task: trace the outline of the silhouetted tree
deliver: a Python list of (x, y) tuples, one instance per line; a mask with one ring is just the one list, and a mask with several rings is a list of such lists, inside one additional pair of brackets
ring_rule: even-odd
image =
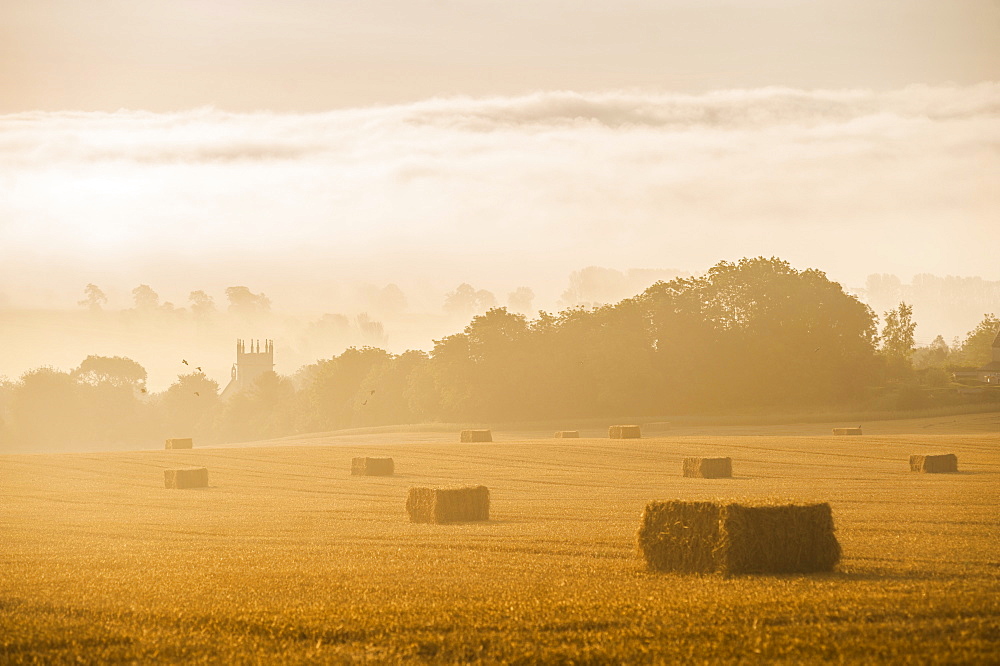
[(486, 290), (477, 290), (467, 283), (461, 283), (454, 292), (449, 292), (446, 296), (443, 308), (447, 314), (467, 316), (476, 312), (482, 312), (496, 306), (496, 299), (493, 293)]
[(77, 303), (79, 305), (84, 306), (94, 313), (102, 312), (102, 306), (108, 302), (107, 297), (103, 291), (93, 283), (89, 283), (84, 290), (85, 294), (85, 298)]
[(189, 300), (191, 304), (191, 311), (197, 318), (202, 319), (209, 317), (215, 313), (214, 299), (204, 291), (200, 290), (196, 290), (189, 293)]
[(980, 367), (992, 361), (992, 344), (1000, 328), (1000, 320), (993, 313), (985, 315), (978, 325), (967, 334), (958, 351), (957, 360), (958, 364), (968, 367)]
[(914, 333), (916, 325), (912, 318), (912, 307), (902, 301), (896, 309), (883, 313), (885, 324), (882, 332), (880, 352), (886, 360), (889, 377), (895, 379), (902, 379), (908, 376), (912, 370), (911, 358), (914, 347)]
[(360, 313), (355, 320), (363, 342), (365, 346), (378, 347), (382, 347), (386, 346), (388, 340), (382, 323), (371, 319), (367, 313)]
[(532, 304), (535, 297), (534, 291), (524, 285), (516, 289), (508, 295), (508, 306), (511, 311), (522, 314), (529, 314), (532, 309)]
[(382, 314), (397, 314), (406, 309), (407, 300), (405, 295), (398, 285), (391, 283), (382, 288), (371, 285), (364, 285), (361, 289), (362, 295), (367, 302), (368, 307), (374, 312)]
[(140, 390), (144, 388), (147, 377), (147, 371), (138, 363), (131, 359), (124, 357), (111, 357), (90, 355), (71, 373), (74, 378), (88, 385), (108, 384), (117, 387), (127, 387)]
[(215, 416), (219, 403), (219, 385), (199, 371), (179, 376), (177, 380), (161, 395), (166, 429), (170, 436), (180, 437), (195, 436), (208, 436), (213, 433)]
[(132, 294), (136, 310), (146, 312), (156, 310), (159, 306), (159, 295), (148, 285), (142, 284), (132, 290)]
[(244, 286), (234, 286), (226, 288), (226, 294), (229, 301), (228, 309), (230, 313), (243, 316), (250, 317), (263, 315), (270, 312), (271, 301), (262, 293), (256, 295)]

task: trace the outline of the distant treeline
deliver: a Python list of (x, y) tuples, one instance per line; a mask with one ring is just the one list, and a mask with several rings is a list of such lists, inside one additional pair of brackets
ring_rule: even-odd
[(885, 314), (880, 336), (876, 313), (817, 270), (797, 270), (779, 259), (756, 258), (718, 264), (701, 276), (656, 283), (641, 294), (612, 305), (539, 313), (534, 320), (499, 307), (474, 317), (462, 332), (435, 341), (432, 352), (411, 351), (395, 355), (374, 347), (354, 348), (304, 367), (290, 378), (266, 372), (249, 388), (223, 402), (217, 384), (198, 372), (182, 376), (162, 394), (146, 394), (144, 368), (127, 358), (90, 357), (71, 373), (42, 368), (0, 386), (0, 444), (5, 448), (72, 448), (79, 445), (117, 447), (144, 445), (172, 436), (195, 436), (205, 441), (236, 441), (342, 428), (432, 421), (485, 422), (800, 409), (836, 406), (915, 409), (947, 394), (939, 390), (951, 382), (949, 369), (980, 366), (990, 360), (990, 345), (1000, 322), (990, 314), (954, 349), (940, 339), (926, 348), (914, 349), (912, 310), (905, 302)]

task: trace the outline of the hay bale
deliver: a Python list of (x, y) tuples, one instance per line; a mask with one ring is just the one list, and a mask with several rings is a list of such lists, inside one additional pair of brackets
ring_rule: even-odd
[(640, 438), (641, 436), (640, 425), (614, 425), (609, 427), (609, 438), (614, 439), (621, 439)]
[(556, 431), (554, 436), (557, 438), (579, 438), (579, 431), (573, 430), (565, 430), (563, 431)]
[(732, 478), (732, 463), (731, 458), (727, 457), (701, 458), (693, 457), (688, 457), (683, 460), (683, 477), (712, 478)]
[(490, 502), (489, 491), (486, 486), (474, 486), (439, 488), (415, 487), (409, 489), (406, 504), (406, 508), (411, 522), (432, 523), (441, 523), (489, 520), (489, 506)]
[(841, 550), (835, 536), (830, 504), (742, 504), (734, 502), (674, 501), (650, 501), (644, 510), (638, 536), (638, 547), (650, 570), (671, 572), (739, 574), (746, 573), (798, 573), (830, 571), (839, 560)]
[(862, 435), (862, 430), (860, 426), (858, 427), (832, 428), (833, 435)]
[(192, 438), (167, 438), (165, 444), (165, 449), (193, 449), (193, 442)]
[(492, 442), (491, 430), (487, 429), (472, 429), (468, 430), (462, 430), (460, 436), (460, 442)]
[(953, 473), (958, 472), (957, 465), (957, 455), (951, 454), (918, 455), (910, 455), (910, 469), (915, 472), (934, 473)]
[(184, 468), (182, 469), (170, 469), (164, 470), (164, 475), (165, 487), (169, 489), (178, 489), (208, 487), (208, 472), (207, 468)]
[(394, 466), (393, 459), (388, 457), (353, 457), (351, 475), (374, 476), (389, 476), (394, 474)]

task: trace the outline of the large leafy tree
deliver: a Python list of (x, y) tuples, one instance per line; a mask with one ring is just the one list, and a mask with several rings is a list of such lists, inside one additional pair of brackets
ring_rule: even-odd
[(92, 386), (107, 384), (117, 387), (128, 387), (142, 390), (145, 386), (147, 371), (137, 362), (126, 357), (113, 357), (90, 355), (72, 372), (72, 376), (79, 381)]
[[(811, 269), (799, 271), (780, 259), (760, 257), (732, 262), (720, 262), (701, 277), (655, 284), (643, 295), (649, 309), (653, 341), (663, 373), (674, 383), (686, 380), (695, 386), (693, 392), (705, 406), (804, 402), (847, 397), (863, 385), (871, 372), (876, 328), (872, 311), (820, 271)], [(683, 368), (684, 376), (671, 371), (675, 365)]]
[(980, 367), (992, 361), (992, 344), (1000, 330), (1000, 319), (991, 313), (985, 315), (976, 327), (969, 332), (962, 343), (958, 352), (958, 363), (970, 367)]

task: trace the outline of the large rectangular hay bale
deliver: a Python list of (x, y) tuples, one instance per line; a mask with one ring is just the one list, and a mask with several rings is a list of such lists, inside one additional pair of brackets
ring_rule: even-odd
[(375, 476), (386, 476), (393, 475), (394, 471), (394, 466), (393, 459), (389, 457), (354, 457), (352, 460), (352, 475)]
[(430, 523), (445, 523), (489, 520), (489, 508), (490, 502), (489, 491), (486, 486), (474, 486), (439, 488), (415, 487), (409, 489), (406, 504), (406, 508), (411, 522)]
[(207, 468), (184, 468), (182, 469), (168, 469), (164, 470), (165, 487), (169, 489), (178, 489), (208, 487), (208, 472)]
[(697, 457), (689, 457), (683, 459), (683, 477), (711, 478), (732, 478), (732, 463), (731, 458), (727, 457), (699, 458)]
[(958, 472), (957, 465), (957, 456), (954, 454), (945, 454), (923, 455), (918, 454), (910, 456), (910, 467), (911, 471), (928, 473), (951, 473)]
[(748, 573), (802, 573), (832, 570), (840, 558), (841, 550), (834, 533), (832, 514), (829, 504), (763, 504), (749, 505), (732, 502), (674, 501), (650, 501), (644, 510), (638, 536), (638, 547), (650, 570), (671, 572), (739, 574)]
[(609, 427), (609, 438), (614, 439), (618, 439), (641, 438), (641, 431), (639, 425), (614, 425)]
[(861, 427), (846, 427), (842, 428), (832, 428), (833, 435), (862, 435), (862, 431)]
[(193, 438), (168, 438), (165, 442), (165, 449), (193, 449)]
[(563, 431), (556, 431), (554, 435), (557, 438), (579, 438), (579, 431), (575, 430), (565, 430)]
[(471, 429), (467, 430), (462, 430), (460, 436), (460, 442), (492, 442), (491, 430), (487, 429)]

